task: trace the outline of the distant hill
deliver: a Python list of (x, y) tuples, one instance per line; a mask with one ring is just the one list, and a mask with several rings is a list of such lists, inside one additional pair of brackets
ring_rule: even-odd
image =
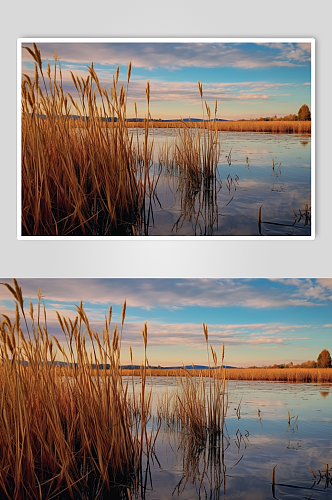
[[(167, 370), (172, 370), (179, 369), (183, 368), (183, 365), (180, 365), (176, 366), (169, 366), (165, 367), (159, 366), (150, 366), (148, 367), (152, 369)], [(185, 365), (185, 368), (189, 370), (192, 369), (200, 369), (198, 370), (208, 369), (209, 367), (205, 365)], [(141, 365), (121, 365), (122, 370), (123, 369), (140, 369)], [(237, 367), (229, 366), (228, 365), (224, 367), (228, 369), (235, 368)], [(220, 366), (216, 367), (220, 369)], [(212, 370), (215, 367), (211, 367)]]
[[(165, 367), (161, 366), (149, 366), (150, 369), (168, 370), (172, 370), (179, 369), (183, 368), (183, 365), (179, 365), (177, 366), (169, 366)], [(209, 367), (205, 365), (185, 365), (185, 368), (190, 370), (191, 369), (208, 369)], [(121, 365), (122, 370), (123, 369), (140, 369), (142, 365)], [(225, 366), (225, 368), (235, 368), (237, 367), (229, 366)], [(220, 369), (220, 366), (216, 367)], [(215, 367), (211, 367), (212, 370)]]
[[(186, 118), (182, 120), (185, 122), (190, 122), (188, 121), (195, 122), (203, 122), (203, 119), (195, 118)], [(217, 118), (216, 120), (217, 122), (220, 121), (227, 121), (229, 120)], [(212, 119), (210, 121), (214, 122), (214, 119)], [(205, 120), (205, 121), (209, 121), (210, 120)], [(171, 119), (170, 121), (172, 121)]]
[[(163, 123), (174, 122), (179, 122), (182, 120), (178, 119), (170, 119), (166, 120), (156, 119), (150, 119), (150, 121), (155, 122)], [(203, 119), (197, 118), (185, 118), (181, 121), (186, 122), (203, 122)], [(144, 118), (138, 118), (134, 117), (136, 118), (126, 118), (127, 123), (128, 122), (144, 122)], [(83, 119), (78, 115), (68, 115), (70, 119), (76, 120)], [(227, 121), (229, 120), (221, 119), (217, 118), (216, 120), (217, 122), (222, 121)], [(107, 118), (108, 122), (112, 122), (112, 118)], [(116, 122), (118, 117), (114, 117), (114, 121)], [(46, 118), (46, 116), (44, 115), (40, 115), (44, 118)], [(82, 118), (89, 120), (89, 117), (85, 117), (87, 118)], [(107, 119), (102, 118), (103, 122)], [(214, 121), (214, 119), (211, 119), (210, 121)], [(205, 120), (205, 121), (209, 121), (209, 120)]]
[[(166, 367), (156, 366), (149, 366), (148, 368), (152, 369), (167, 370), (172, 370), (184, 368), (182, 364), (177, 366), (170, 366)], [(205, 365), (185, 365), (185, 368), (189, 370), (192, 369), (198, 369), (201, 370), (210, 368)], [(141, 367), (141, 365), (121, 365), (120, 368), (123, 369), (134, 369), (139, 370)], [(60, 366), (64, 367), (68, 365), (68, 362), (58, 361), (54, 361), (54, 366)], [(102, 370), (105, 366), (105, 365), (101, 364), (98, 365), (94, 364), (92, 366), (94, 370), (98, 367)], [(22, 359), (21, 363), (28, 366), (28, 362)], [(228, 369), (236, 368), (237, 367), (229, 366), (228, 365), (224, 367)], [(79, 366), (76, 362), (75, 364), (70, 363), (71, 368), (72, 366), (78, 367)], [(106, 364), (106, 368), (106, 369), (110, 369), (110, 364)], [(216, 367), (220, 369), (220, 366)], [(211, 369), (215, 369), (212, 366)]]
[[(182, 121), (187, 123), (188, 122), (203, 122), (203, 119), (197, 118), (185, 118), (183, 119), (170, 119), (166, 120), (158, 119), (150, 119), (150, 122), (166, 123), (173, 122), (178, 122)], [(69, 116), (68, 114), (69, 119), (76, 120), (89, 120), (89, 117), (82, 117), (78, 115), (76, 115), (70, 114)], [(126, 118), (126, 120), (124, 121), (131, 122), (144, 122), (144, 118), (138, 118), (134, 117), (136, 118)], [(103, 117), (102, 120), (103, 121), (113, 122), (113, 118), (108, 117), (107, 119)], [(215, 120), (218, 122), (222, 122), (229, 121), (229, 120), (218, 118)], [(39, 117), (45, 119), (46, 119), (46, 115), (40, 113)], [(114, 122), (116, 122), (118, 117), (114, 117)], [(214, 120), (213, 118), (209, 121), (213, 122)], [(206, 119), (205, 122), (208, 122), (209, 120)]]
[[(205, 365), (185, 365), (185, 368), (189, 370), (192, 369), (199, 369), (203, 370), (204, 369), (208, 369), (209, 367)], [(167, 369), (176, 369), (183, 368), (183, 366), (174, 366), (172, 367), (162, 367), (160, 368)], [(226, 365), (225, 368), (229, 369), (233, 368), (237, 368), (235, 367)], [(218, 370), (220, 367), (221, 366), (217, 366)], [(211, 367), (211, 369), (214, 369), (214, 367)]]
[[(203, 122), (203, 119), (197, 118), (186, 118), (182, 119), (171, 119), (165, 120), (153, 119), (149, 121), (162, 122), (166, 122), (164, 123), (173, 122), (181, 122), (179, 121), (188, 122)], [(216, 121), (227, 121), (229, 120), (222, 119), (218, 119), (217, 117)], [(212, 122), (215, 120), (213, 119), (209, 120)], [(127, 119), (127, 121), (132, 121), (129, 119)], [(205, 122), (210, 121), (206, 119)]]

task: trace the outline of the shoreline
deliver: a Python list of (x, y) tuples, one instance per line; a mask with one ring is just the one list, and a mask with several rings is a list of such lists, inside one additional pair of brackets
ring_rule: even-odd
[[(253, 369), (249, 368), (226, 368), (226, 380), (253, 381), (269, 381), (297, 383), (332, 383), (332, 368), (277, 368), (273, 369), (257, 368)], [(188, 374), (192, 376), (198, 376), (209, 377), (209, 369), (160, 369), (156, 368), (152, 369), (147, 368), (147, 377), (179, 377)], [(141, 370), (136, 368), (134, 369), (121, 369), (121, 376), (141, 376)], [(211, 377), (215, 376), (216, 369), (211, 367)], [(221, 377), (223, 377), (224, 369), (217, 369)]]
[[(189, 128), (206, 129), (229, 132), (253, 132), (279, 134), (300, 134), (311, 136), (311, 121), (244, 121), (204, 122), (184, 122), (178, 121), (168, 122), (148, 121), (149, 129), (158, 128), (168, 129), (169, 128)], [(126, 121), (127, 128), (145, 128), (145, 121), (137, 122)]]

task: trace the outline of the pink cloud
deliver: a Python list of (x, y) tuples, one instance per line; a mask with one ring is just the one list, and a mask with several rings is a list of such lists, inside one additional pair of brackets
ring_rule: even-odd
[[(310, 44), (291, 44), (285, 43), (251, 44), (252, 51), (243, 50), (244, 46), (248, 47), (248, 44), (236, 43), (229, 44), (221, 43), (131, 43), (73, 43), (38, 43), (38, 47), (41, 51), (43, 57), (52, 60), (55, 49), (59, 57), (64, 61), (74, 63), (91, 63), (91, 61), (111, 65), (128, 65), (131, 60), (134, 67), (154, 68), (163, 66), (171, 70), (175, 70), (181, 67), (195, 66), (200, 67), (216, 67), (229, 66), (245, 68), (274, 67), (282, 66), (293, 67), (307, 63), (310, 59)], [(24, 61), (31, 60), (27, 51), (23, 50), (22, 56)], [(265, 46), (275, 50), (267, 51), (257, 50), (258, 46)], [(30, 43), (22, 44), (31, 47)]]

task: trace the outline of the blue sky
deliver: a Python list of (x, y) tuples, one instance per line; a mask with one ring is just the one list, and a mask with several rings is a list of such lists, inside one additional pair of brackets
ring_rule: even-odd
[[(323, 347), (332, 351), (332, 279), (134, 279), (124, 278), (120, 279), (18, 279), (22, 287), (27, 306), (29, 297), (36, 303), (36, 291), (41, 287), (47, 310), (49, 331), (62, 343), (64, 339), (57, 322), (55, 311), (74, 320), (76, 304), (82, 300), (90, 322), (97, 332), (102, 332), (104, 317), (112, 303), (113, 309), (113, 326), (121, 322), (122, 303), (126, 299), (127, 307), (123, 338), (122, 363), (129, 363), (129, 345), (132, 345), (135, 363), (141, 363), (143, 354), (141, 333), (144, 323), (148, 321), (148, 357), (150, 364), (164, 366), (195, 363), (206, 364), (206, 349), (202, 326), (202, 321), (208, 325), (210, 342), (220, 355), (223, 341), (225, 345), (226, 364), (238, 366), (262, 365), (284, 362), (299, 362), (316, 359)], [(0, 286), (0, 313), (13, 317), (14, 305), (8, 289)], [(1, 278), (0, 282), (11, 282)]]
[[(281, 116), (297, 113), (303, 103), (311, 107), (311, 43), (178, 43), (38, 43), (45, 66), (48, 59), (51, 65), (55, 49), (60, 60), (63, 73), (64, 89), (75, 97), (76, 92), (71, 80), (70, 71), (85, 78), (88, 74), (87, 67), (93, 61), (102, 86), (109, 89), (118, 64), (120, 68), (119, 85), (127, 80), (127, 66), (132, 60), (132, 70), (128, 96), (127, 116), (134, 116), (133, 102), (136, 101), (139, 116), (143, 118), (147, 112), (145, 92), (146, 81), (150, 81), (151, 102), (150, 111), (153, 118), (174, 119), (189, 117), (196, 118), (201, 117), (201, 105), (197, 82), (202, 81), (204, 98), (213, 110), (216, 98), (218, 102), (218, 117), (226, 119), (255, 118), (262, 116)], [(33, 60), (26, 50), (22, 50), (22, 72), (33, 76)], [(22, 44), (32, 47), (30, 43)]]

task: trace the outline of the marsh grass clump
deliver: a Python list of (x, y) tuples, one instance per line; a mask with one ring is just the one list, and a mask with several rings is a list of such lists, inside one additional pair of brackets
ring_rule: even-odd
[(15, 317), (13, 321), (5, 314), (0, 326), (0, 487), (2, 498), (36, 500), (56, 498), (60, 493), (72, 498), (98, 498), (102, 491), (122, 487), (120, 498), (128, 498), (126, 491), (135, 490), (140, 483), (143, 456), (151, 447), (152, 433), (145, 428), (149, 418), (151, 394), (147, 394), (145, 385), (147, 361), (146, 357), (147, 325), (143, 331), (145, 350), (145, 360), (141, 369), (142, 379), (141, 392), (135, 399), (131, 395), (129, 382), (124, 383), (119, 366), (122, 332), (125, 316), (125, 303), (123, 308), (121, 328), (114, 327), (112, 335), (110, 329), (112, 313), (110, 308), (101, 336), (92, 328), (81, 302), (77, 309), (77, 314), (74, 320), (57, 315), (60, 328), (66, 342), (61, 342), (48, 331), (45, 308), (39, 291), (37, 311), (30, 300), (29, 313), (25, 311), (22, 291), (15, 279), (13, 285), (4, 284), (15, 297)]
[[(153, 142), (149, 141), (149, 83), (147, 87), (148, 115), (144, 120), (145, 130), (143, 151), (135, 150), (133, 134), (129, 134), (126, 117), (128, 87), (131, 74), (131, 62), (128, 67), (127, 84), (118, 85), (119, 67), (114, 77), (110, 91), (102, 88), (92, 62), (88, 68), (89, 74), (86, 79), (70, 72), (78, 99), (65, 91), (61, 68), (56, 51), (54, 55), (54, 67), (52, 72), (48, 61), (46, 73), (43, 67), (40, 51), (34, 43), (32, 49), (24, 47), (33, 58), (35, 65), (34, 79), (23, 73), (21, 88), (22, 94), (22, 174), (21, 178), (22, 200), (22, 235), (45, 236), (132, 234), (132, 228), (140, 217), (146, 196), (151, 197), (157, 181), (150, 178), (149, 172)], [(73, 109), (77, 119), (72, 116)]]
[(203, 122), (187, 123), (182, 120), (180, 122), (180, 126), (176, 127), (176, 136), (175, 163), (179, 169), (193, 185), (199, 186), (202, 180), (211, 177), (215, 178), (220, 154), (220, 144), (218, 136), (217, 117), (217, 99), (215, 102), (214, 119), (211, 118), (211, 110), (205, 99), (203, 104), (203, 90), (202, 83), (198, 82), (199, 91), (201, 99)]
[[(222, 355), (221, 364), (218, 368), (217, 354), (213, 348), (208, 342), (208, 331), (207, 327), (203, 322), (203, 330), (206, 342), (208, 362), (209, 363), (208, 376), (204, 377), (202, 372), (196, 375), (195, 370), (189, 370), (185, 368), (180, 372), (178, 383), (179, 387), (177, 411), (177, 417), (183, 428), (188, 430), (190, 434), (197, 443), (201, 445), (206, 442), (208, 436), (213, 436), (223, 434), (228, 403), (228, 398), (226, 388), (226, 370), (223, 365), (224, 361), (224, 345), (222, 348)], [(209, 350), (211, 350), (213, 364), (211, 368)]]
[(221, 187), (221, 183), (217, 178), (217, 172), (220, 155), (220, 142), (217, 125), (217, 101), (215, 99), (214, 118), (212, 118), (211, 110), (203, 96), (203, 89), (202, 82), (197, 82), (201, 99), (203, 122), (186, 122), (181, 119), (178, 127), (175, 128), (175, 140), (172, 150), (173, 156), (170, 160), (169, 150), (163, 151), (162, 158), (167, 160), (167, 165), (171, 165), (173, 174), (177, 174), (178, 180), (177, 191), (180, 196), (180, 215), (173, 226), (172, 231), (178, 232), (186, 221), (191, 224), (193, 231), (195, 235), (213, 235), (214, 224), (218, 227), (218, 217), (217, 194)]

